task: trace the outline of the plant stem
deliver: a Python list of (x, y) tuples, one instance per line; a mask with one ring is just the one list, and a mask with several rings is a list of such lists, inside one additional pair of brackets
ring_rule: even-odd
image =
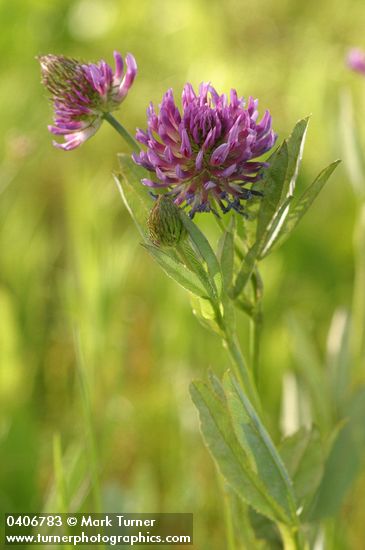
[(140, 148), (138, 144), (135, 140), (124, 127), (114, 116), (109, 113), (105, 113), (104, 115), (104, 119), (108, 121), (111, 126), (120, 134), (127, 143), (135, 152), (139, 152)]
[(260, 366), (260, 346), (262, 327), (262, 318), (261, 313), (257, 313), (251, 318), (250, 323), (251, 332), (250, 334), (251, 356), (251, 360), (252, 370), (255, 382), (258, 387), (259, 382), (260, 374), (259, 368)]
[[(250, 325), (251, 329), (250, 336), (251, 360), (251, 366), (256, 386), (258, 386), (259, 380), (260, 345), (263, 321), (262, 308), (263, 283), (257, 267), (255, 267), (251, 276), (251, 280), (254, 297), (254, 303), (252, 309), (249, 303), (245, 304), (245, 298), (241, 299), (237, 298), (234, 301), (235, 305), (244, 311), (250, 318)], [(237, 242), (235, 242), (235, 251), (238, 258), (242, 261), (244, 257), (244, 254)], [(222, 231), (226, 230), (225, 226), (219, 218), (215, 217), (216, 222)]]
[(224, 341), (232, 360), (235, 374), (242, 387), (242, 388), (256, 410), (260, 413), (262, 412), (261, 404), (259, 398), (252, 375), (246, 364), (239, 345), (237, 337), (229, 328), (225, 327), (224, 330)]
[(261, 277), (257, 268), (256, 268), (252, 274), (251, 279), (253, 290), (255, 306), (251, 318), (251, 363), (254, 379), (257, 387), (259, 384), (260, 349), (262, 328), (263, 322), (262, 307), (263, 285)]
[(218, 474), (219, 478), (219, 482), (223, 496), (224, 516), (226, 531), (227, 550), (237, 550), (236, 545), (234, 531), (233, 519), (232, 506), (232, 500), (230, 497), (229, 491), (225, 484), (225, 481), (222, 476)]
[(288, 525), (281, 524), (277, 524), (282, 538), (284, 550), (309, 550), (309, 547), (306, 541), (302, 539), (298, 530), (296, 529), (291, 529)]

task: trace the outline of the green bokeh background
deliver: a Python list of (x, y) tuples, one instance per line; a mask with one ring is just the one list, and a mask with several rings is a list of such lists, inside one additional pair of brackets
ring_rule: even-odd
[[(177, 99), (186, 80), (195, 86), (207, 79), (220, 91), (235, 87), (241, 95), (259, 97), (261, 112), (269, 108), (280, 140), (287, 136), (297, 119), (311, 113), (312, 117), (298, 186), (303, 187), (328, 163), (343, 156), (339, 114), (340, 94), (349, 89), (354, 99), (358, 124), (364, 119), (364, 80), (346, 69), (343, 58), (351, 45), (365, 46), (363, 23), (365, 12), (363, 0), (275, 0), (158, 0), (154, 1), (80, 0), (0, 0), (0, 126), (1, 130), (0, 201), (0, 510), (10, 512), (70, 509), (95, 511), (88, 425), (93, 426), (103, 510), (119, 512), (194, 512), (196, 549), (225, 549), (221, 502), (215, 470), (200, 437), (197, 417), (187, 390), (192, 378), (205, 376), (209, 366), (222, 373), (229, 361), (218, 340), (201, 328), (191, 313), (188, 296), (163, 274), (139, 244), (139, 237), (118, 195), (110, 173), (117, 168), (116, 153), (127, 149), (112, 128), (104, 124), (97, 136), (70, 154), (53, 148), (47, 126), (53, 116), (43, 89), (35, 56), (52, 52), (90, 60), (104, 58), (111, 63), (113, 49), (134, 54), (140, 67), (138, 77), (118, 116), (128, 129), (145, 126), (145, 110), (150, 100), (158, 104), (167, 87), (173, 87)], [(350, 306), (353, 276), (352, 232), (357, 203), (342, 165), (289, 242), (263, 264), (265, 300), (261, 390), (272, 421), (273, 434), (278, 440), (282, 375), (294, 365), (287, 317), (289, 313), (303, 320), (320, 354), (325, 354), (327, 332), (334, 309)], [(340, 548), (360, 548), (365, 535), (361, 504), (364, 480), (360, 481), (345, 505)], [(63, 469), (54, 464), (55, 433), (61, 438)], [(201, 216), (197, 221), (209, 230), (210, 220)], [(63, 475), (65, 479), (65, 505), (60, 498)], [(248, 324), (241, 318), (243, 336)], [(86, 387), (89, 409), (82, 395)]]

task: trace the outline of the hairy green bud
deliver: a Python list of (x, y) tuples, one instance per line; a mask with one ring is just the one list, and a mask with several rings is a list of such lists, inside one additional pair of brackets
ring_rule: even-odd
[(165, 195), (160, 195), (151, 211), (147, 222), (149, 230), (149, 235), (152, 242), (157, 246), (173, 247), (179, 244), (186, 236), (186, 231), (181, 219), (179, 209), (169, 197)]

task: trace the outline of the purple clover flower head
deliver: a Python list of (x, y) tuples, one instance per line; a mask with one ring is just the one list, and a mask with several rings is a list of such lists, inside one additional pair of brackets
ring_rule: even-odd
[(146, 146), (147, 150), (133, 156), (135, 162), (151, 172), (151, 179), (143, 179), (142, 183), (148, 187), (165, 189), (174, 200), (175, 204), (189, 208), (189, 214), (192, 218), (196, 212), (217, 212), (215, 206), (219, 206), (223, 213), (228, 212), (232, 208), (239, 212), (244, 212), (241, 202), (259, 193), (245, 187), (261, 179), (263, 168), (268, 167), (267, 163), (255, 160), (273, 147), (277, 137), (271, 128), (271, 116), (267, 110), (261, 121), (257, 122), (258, 114), (257, 107), (258, 101), (250, 97), (246, 105), (244, 99), (238, 97), (236, 90), (231, 90), (229, 102), (225, 94), (219, 95), (209, 83), (202, 83), (197, 95), (190, 84), (185, 85), (182, 96), (182, 113), (176, 106), (171, 88), (164, 96), (157, 115), (152, 104), (147, 108), (148, 127), (146, 131), (138, 129), (136, 135), (137, 141)]
[(347, 64), (351, 69), (364, 75), (365, 75), (365, 52), (357, 48), (353, 48), (348, 52), (347, 59)]
[(70, 150), (77, 147), (94, 135), (100, 126), (105, 114), (117, 109), (126, 96), (137, 74), (137, 66), (133, 55), (127, 54), (125, 61), (126, 65), (125, 74), (123, 59), (119, 52), (114, 51), (115, 73), (106, 62), (102, 60), (96, 64), (92, 63), (86, 64), (74, 59), (62, 56), (50, 55), (40, 56), (38, 59), (41, 65), (42, 81), (44, 85), (50, 93), (54, 109), (54, 124), (47, 127), (54, 135), (64, 136), (65, 142), (61, 143), (54, 141), (54, 145), (65, 150)]

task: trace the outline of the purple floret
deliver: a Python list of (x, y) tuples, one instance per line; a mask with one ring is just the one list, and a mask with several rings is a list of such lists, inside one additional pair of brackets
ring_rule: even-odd
[(135, 162), (151, 172), (151, 177), (142, 180), (143, 184), (151, 188), (165, 188), (176, 204), (188, 207), (191, 218), (197, 212), (215, 212), (217, 204), (224, 213), (232, 209), (243, 212), (241, 201), (246, 200), (257, 192), (244, 186), (257, 182), (262, 177), (262, 169), (267, 167), (267, 163), (255, 160), (273, 147), (277, 136), (272, 130), (270, 112), (266, 111), (261, 121), (257, 123), (258, 113), (257, 109), (258, 101), (250, 97), (246, 105), (243, 99), (238, 97), (236, 90), (231, 90), (229, 102), (225, 94), (219, 95), (209, 83), (201, 83), (198, 96), (189, 83), (185, 85), (182, 96), (182, 113), (177, 109), (171, 88), (164, 96), (157, 115), (152, 104), (147, 109), (148, 127), (146, 131), (138, 129), (136, 135), (137, 141), (146, 146), (146, 151), (134, 155)]

